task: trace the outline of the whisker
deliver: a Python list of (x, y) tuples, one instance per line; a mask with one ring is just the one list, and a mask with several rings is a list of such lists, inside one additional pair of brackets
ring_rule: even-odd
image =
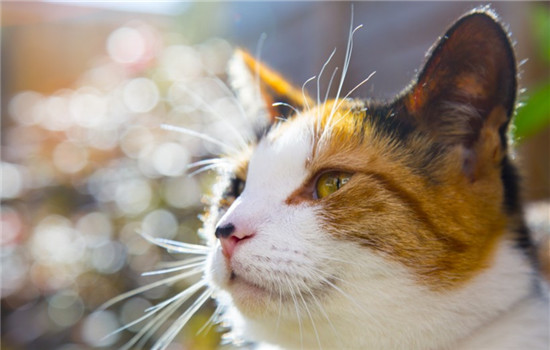
[(325, 97), (323, 104), (323, 111), (324, 109), (325, 104), (326, 106), (326, 102), (327, 102), (331, 87), (332, 87), (333, 80), (338, 70), (338, 67), (334, 67), (336, 68), (334, 69), (328, 84), (326, 92)]
[(202, 133), (180, 126), (176, 126), (165, 124), (161, 124), (161, 128), (165, 130), (173, 131), (181, 133), (199, 138), (203, 140), (219, 146), (221, 147), (223, 151), (228, 153), (230, 152), (234, 153), (238, 153), (238, 149), (222, 142)]
[(329, 324), (329, 325), (335, 334), (339, 337), (340, 334), (337, 332), (333, 324), (321, 303), (319, 301), (315, 296), (311, 289), (306, 284), (305, 286), (306, 291), (311, 295), (311, 296), (315, 302), (317, 306), (317, 307), (323, 315)]
[(171, 305), (170, 305), (165, 309), (160, 312), (156, 317), (152, 319), (134, 336), (127, 342), (121, 350), (125, 350), (134, 349), (133, 345), (137, 342), (136, 348), (139, 349), (143, 348), (143, 346), (164, 323), (185, 303), (185, 300), (177, 300)]
[(120, 350), (125, 350), (134, 349), (133, 346), (135, 344), (139, 341), (137, 348), (141, 349), (146, 341), (152, 336), (154, 332), (159, 329), (161, 325), (165, 323), (168, 318), (180, 307), (184, 304), (185, 300), (177, 300), (171, 305), (170, 305), (153, 318), (134, 336), (126, 343), (122, 346)]
[(188, 174), (189, 177), (192, 177), (200, 173), (208, 171), (213, 169), (228, 170), (232, 169), (233, 167), (232, 165), (228, 164), (212, 164), (210, 165), (204, 166)]
[(195, 275), (204, 272), (205, 267), (203, 265), (202, 267), (193, 269), (184, 273), (174, 276), (163, 279), (132, 290), (122, 294), (108, 301), (102, 305), (99, 309), (104, 310), (117, 303), (130, 297), (141, 293), (162, 285), (170, 284), (175, 282)]
[(279, 295), (279, 305), (277, 321), (276, 326), (276, 330), (277, 332), (276, 337), (277, 339), (278, 335), (280, 325), (280, 321), (282, 306), (282, 296), (283, 292), (282, 291), (281, 282), (279, 278), (277, 278), (279, 281), (278, 285)]
[(298, 304), (293, 290), (291, 281), (287, 278), (286, 278), (288, 289), (289, 287), (290, 294), (294, 304), (296, 312), (296, 317), (298, 322), (299, 328), (300, 339), (301, 349), (303, 349), (303, 334), (302, 327), (299, 310), (298, 309)]
[[(333, 57), (336, 51), (335, 47), (327, 60), (326, 60), (321, 69), (319, 74), (319, 78), (317, 80), (317, 105), (320, 106), (320, 83), (322, 75), (326, 67), (329, 63)], [(320, 128), (321, 113), (325, 112), (324, 111), (324, 102), (323, 104), (323, 108), (319, 111), (317, 121), (317, 130), (321, 129)], [(332, 77), (331, 77), (329, 85), (332, 83), (332, 79), (334, 75), (334, 72)], [(326, 103), (326, 99), (325, 97), (325, 101)]]
[[(351, 56), (353, 48), (353, 35), (358, 29), (362, 28), (362, 24), (354, 28), (353, 26), (354, 16), (354, 7), (352, 3), (351, 8), (351, 14), (349, 34), (348, 39), (345, 58), (339, 86), (337, 92), (335, 100), (339, 99), (340, 95), (347, 73), (351, 59)], [(334, 104), (330, 113), (329, 118), (330, 119), (334, 113), (336, 105)]]
[(199, 262), (191, 263), (176, 267), (168, 268), (163, 269), (154, 271), (146, 272), (142, 273), (141, 276), (149, 276), (163, 274), (175, 272), (195, 267), (200, 266), (205, 264), (204, 260)]
[(314, 76), (306, 80), (302, 86), (302, 94), (303, 100), (307, 110), (308, 110), (309, 112), (310, 108), (306, 92), (305, 93), (305, 88), (308, 83), (313, 80), (316, 79), (316, 76)]
[(177, 334), (185, 325), (189, 320), (210, 297), (212, 294), (212, 289), (207, 289), (204, 293), (199, 296), (191, 306), (181, 315), (176, 319), (170, 327), (153, 346), (151, 350), (165, 350)]
[[(289, 108), (293, 111), (298, 115), (300, 115), (301, 114), (299, 110), (293, 106), (287, 103), (281, 102), (276, 102), (271, 105), (275, 107), (278, 106), (284, 106)], [(285, 120), (284, 118), (280, 118), (278, 119)]]
[(329, 63), (333, 57), (336, 51), (336, 48), (334, 48), (328, 59), (325, 62), (322, 67), (320, 71), (319, 76), (317, 80), (317, 104), (320, 105), (320, 83), (322, 75), (326, 67)]
[(241, 118), (244, 122), (248, 120), (247, 115), (243, 108), (243, 107), (240, 102), (236, 97), (233, 91), (230, 89), (228, 87), (217, 75), (210, 71), (205, 67), (203, 66), (204, 69), (207, 73), (208, 77), (214, 81), (218, 87), (219, 87), (227, 94), (226, 97), (233, 101), (238, 108), (239, 110), (239, 114)]
[(264, 43), (267, 38), (267, 34), (264, 32), (262, 32), (258, 41), (255, 54), (255, 70), (256, 90), (255, 92), (256, 98), (261, 98), (261, 92), (260, 71), (261, 54), (262, 52)]
[[(364, 307), (360, 304), (352, 297), (325, 277), (321, 276), (319, 276), (323, 281), (337, 291), (347, 299), (357, 306), (360, 311), (364, 314), (370, 317), (372, 321), (379, 325), (380, 325), (379, 321), (371, 315), (371, 313), (364, 309)], [(333, 277), (334, 279), (334, 276), (330, 276)]]
[(209, 158), (211, 159), (207, 159), (191, 163), (186, 166), (187, 169), (191, 169), (197, 167), (205, 165), (217, 164), (221, 163), (222, 164), (231, 164), (231, 161), (228, 160), (223, 158)]
[(298, 294), (301, 299), (309, 318), (312, 324), (313, 329), (319, 346), (319, 349), (322, 349), (320, 338), (314, 320), (312, 316), (305, 300), (298, 286), (297, 285), (298, 293)]
[(343, 97), (339, 103), (336, 109), (338, 109), (343, 102), (358, 88), (370, 80), (373, 75), (377, 72), (375, 71), (373, 71), (370, 75), (358, 84), (346, 94), (347, 95)]
[[(328, 84), (323, 103), (321, 110), (321, 114), (325, 112), (326, 103), (328, 99), (329, 93), (332, 86), (333, 80), (338, 70), (338, 67), (335, 67), (332, 74)], [(317, 121), (317, 133), (319, 133), (321, 128), (321, 118), (319, 117)]]
[(184, 291), (180, 293), (166, 301), (158, 305), (154, 308), (149, 308), (144, 310), (145, 314), (137, 319), (121, 327), (116, 330), (105, 336), (105, 338), (109, 337), (131, 327), (134, 325), (139, 323), (152, 316), (159, 311), (170, 304), (174, 301), (181, 298), (183, 302), (187, 300), (190, 296), (207, 283), (201, 280), (188, 288)]
[(241, 146), (242, 147), (246, 147), (247, 143), (242, 134), (228, 121), (226, 117), (222, 115), (216, 110), (201, 96), (185, 86), (181, 88), (184, 89), (186, 93), (193, 97), (196, 100), (200, 102), (202, 108), (206, 111), (217, 117), (219, 121), (223, 122), (234, 135), (237, 136), (237, 139)]
[(186, 243), (163, 238), (156, 238), (140, 231), (140, 235), (148, 241), (158, 246), (166, 249), (172, 252), (182, 253), (187, 254), (191, 254), (206, 255), (210, 252), (210, 248), (206, 246)]
[(156, 264), (157, 268), (168, 268), (182, 266), (192, 263), (200, 261), (205, 262), (207, 258), (206, 256), (197, 256), (199, 257), (187, 258), (183, 260), (171, 261), (166, 261), (160, 262)]
[(153, 313), (160, 309), (161, 309), (170, 304), (174, 301), (179, 299), (183, 299), (187, 300), (192, 295), (199, 289), (207, 284), (206, 280), (201, 280), (194, 284), (183, 291), (168, 299), (156, 305), (150, 307), (145, 310), (146, 313)]
[(208, 332), (212, 326), (213, 325), (219, 322), (219, 318), (220, 316), (223, 312), (224, 307), (220, 304), (216, 308), (213, 313), (203, 326), (197, 331), (196, 335), (200, 334), (204, 331)]

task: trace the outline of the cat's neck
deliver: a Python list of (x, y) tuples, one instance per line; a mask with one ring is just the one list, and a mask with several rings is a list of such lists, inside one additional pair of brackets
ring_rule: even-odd
[(550, 340), (549, 329), (549, 312), (548, 289), (544, 287), (540, 290), (538, 295), (533, 295), (519, 301), (510, 309), (500, 314), (493, 320), (474, 332), (468, 337), (462, 341), (452, 349), (459, 350), (482, 349), (523, 349), (546, 350)]

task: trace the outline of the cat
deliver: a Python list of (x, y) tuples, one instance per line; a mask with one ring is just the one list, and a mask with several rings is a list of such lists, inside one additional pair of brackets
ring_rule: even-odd
[(224, 157), (219, 179), (210, 197), (202, 232), (208, 243), (205, 247), (159, 239), (150, 239), (163, 247), (200, 256), (181, 266), (188, 269), (175, 278), (204, 274), (199, 282), (153, 309), (154, 318), (129, 346), (200, 291), (204, 290), (159, 339), (153, 349), (165, 348), (196, 310), (212, 295), (218, 299), (220, 318), (230, 322), (234, 339), (285, 349), (549, 349), (547, 289), (539, 278), (535, 249), (523, 219), (517, 171), (512, 161), (508, 129), (516, 106), (517, 67), (509, 36), (490, 8), (473, 9), (455, 22), (432, 48), (426, 62), (414, 82), (389, 103), (342, 97), (342, 86), (351, 54), (353, 26), (336, 99), (314, 99), (244, 51), (238, 51), (230, 64), (231, 84), (245, 112), (255, 118), (250, 127), (252, 141), (245, 147)]

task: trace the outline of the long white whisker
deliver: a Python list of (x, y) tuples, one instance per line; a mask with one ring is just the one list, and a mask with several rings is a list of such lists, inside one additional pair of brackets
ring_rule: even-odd
[(163, 238), (156, 238), (151, 236), (144, 232), (140, 232), (140, 235), (150, 242), (158, 246), (166, 249), (172, 252), (182, 253), (186, 254), (190, 254), (207, 255), (211, 249), (208, 246), (198, 245), (175, 241)]
[(236, 97), (233, 91), (231, 91), (225, 83), (215, 74), (207, 69), (203, 65), (203, 67), (207, 73), (209, 78), (211, 79), (227, 94), (226, 97), (233, 101), (238, 108), (240, 113), (239, 114), (243, 121), (247, 121), (247, 116), (240, 102)]
[(295, 308), (296, 312), (296, 317), (298, 322), (299, 328), (300, 339), (301, 349), (303, 349), (303, 334), (302, 327), (299, 310), (298, 309), (298, 304), (293, 290), (291, 281), (287, 278), (286, 278), (291, 297), (294, 303)]
[(371, 318), (372, 321), (378, 324), (379, 324), (379, 321), (375, 318), (360, 304), (352, 297), (326, 278), (322, 276), (317, 276), (319, 277), (327, 284), (337, 291), (347, 299), (357, 306), (360, 311)]
[(208, 332), (212, 326), (214, 324), (218, 322), (219, 322), (219, 317), (222, 313), (224, 308), (225, 307), (220, 304), (221, 305), (218, 305), (213, 313), (203, 326), (197, 331), (196, 335), (200, 334), (204, 331)]
[[(321, 111), (321, 113), (324, 113), (325, 111), (326, 103), (328, 100), (329, 93), (332, 86), (333, 80), (338, 70), (338, 67), (334, 67), (336, 68), (334, 69), (328, 84), (323, 103)], [(321, 118), (319, 117), (317, 121), (317, 133), (320, 132)]]
[(319, 349), (322, 349), (320, 338), (314, 320), (305, 300), (298, 286), (295, 287), (298, 289), (298, 294), (301, 299), (309, 318), (312, 324), (313, 329), (319, 346)]
[[(357, 26), (356, 28), (352, 30), (353, 26), (353, 4), (352, 6), (352, 11), (350, 27), (350, 33), (349, 37), (346, 51), (346, 55), (341, 75), (340, 83), (337, 91), (336, 100), (338, 100), (340, 96), (347, 73), (351, 59), (351, 56), (353, 48), (353, 37), (354, 33), (362, 27), (362, 25)], [(331, 114), (333, 114), (335, 108), (333, 107)]]
[(199, 297), (197, 299), (185, 312), (176, 319), (170, 327), (153, 346), (152, 350), (165, 350), (177, 334), (185, 325), (189, 320), (209, 298), (212, 294), (212, 290), (208, 289)]
[(191, 263), (184, 265), (176, 267), (162, 269), (153, 271), (145, 272), (140, 275), (144, 276), (149, 276), (163, 274), (175, 272), (203, 265), (205, 264), (204, 260), (199, 262)]
[(317, 105), (320, 105), (320, 83), (322, 75), (326, 67), (329, 63), (333, 57), (336, 51), (336, 48), (334, 48), (328, 59), (325, 62), (322, 67), (317, 80)]
[[(356, 31), (362, 27), (362, 24), (353, 29), (354, 13), (354, 7), (352, 3), (351, 8), (351, 14), (349, 35), (347, 45), (343, 68), (341, 75), (340, 83), (338, 88), (335, 100), (339, 99), (347, 73), (351, 59), (351, 56), (353, 48), (353, 36)], [(329, 116), (329, 121), (334, 114), (336, 105), (334, 103), (331, 112)]]
[(205, 165), (218, 164), (231, 164), (231, 161), (228, 160), (224, 158), (210, 158), (212, 159), (207, 159), (191, 163), (186, 166), (187, 169), (191, 169), (197, 167)]
[(205, 262), (207, 258), (206, 256), (197, 256), (199, 257), (187, 258), (183, 260), (171, 261), (166, 261), (160, 262), (156, 265), (158, 269), (159, 268), (169, 268), (183, 266), (200, 261)]
[(150, 307), (145, 310), (146, 313), (153, 312), (157, 310), (161, 309), (170, 304), (174, 301), (179, 299), (183, 299), (187, 300), (192, 295), (199, 289), (207, 284), (206, 280), (201, 280), (190, 287), (170, 298), (156, 305)]
[(256, 94), (255, 98), (261, 98), (261, 92), (260, 73), (260, 69), (261, 55), (263, 47), (263, 45), (267, 37), (267, 33), (263, 32), (258, 40), (258, 42), (255, 54), (255, 66)]
[(146, 291), (162, 285), (167, 285), (203, 272), (205, 268), (203, 265), (199, 268), (195, 268), (191, 270), (181, 274), (163, 279), (132, 290), (122, 294), (108, 301), (102, 305), (99, 309), (103, 310), (123, 300)]
[(336, 68), (334, 69), (328, 84), (324, 100), (323, 105), (323, 111), (324, 109), (325, 104), (326, 106), (326, 102), (327, 102), (331, 87), (332, 87), (333, 80), (338, 70), (338, 67), (334, 67)]
[(181, 133), (199, 138), (203, 140), (219, 146), (221, 147), (223, 151), (228, 153), (231, 152), (236, 153), (240, 150), (234, 147), (219, 141), (209, 136), (187, 128), (179, 126), (175, 126), (166, 124), (162, 124), (160, 127), (165, 130), (173, 131)]
[(306, 95), (305, 89), (307, 84), (311, 81), (317, 78), (314, 76), (306, 80), (302, 86), (302, 94), (303, 100), (307, 110), (309, 111), (310, 109), (309, 103), (307, 98)]
[(340, 335), (336, 330), (326, 311), (322, 305), (319, 301), (315, 296), (311, 289), (306, 285), (305, 287), (307, 292), (309, 293), (315, 302), (318, 308), (325, 318), (329, 324), (329, 325), (335, 334), (339, 337)]
[(281, 102), (276, 102), (271, 105), (273, 106), (284, 106), (289, 108), (293, 111), (298, 115), (300, 115), (301, 114), (299, 110), (293, 106), (287, 103)]
[(336, 109), (338, 109), (343, 102), (351, 95), (354, 91), (365, 83), (369, 81), (372, 76), (377, 72), (375, 71), (373, 71), (370, 75), (358, 84), (346, 94), (346, 96), (340, 100)]
[(153, 308), (149, 308), (145, 310), (145, 314), (137, 319), (121, 327), (107, 335), (105, 338), (109, 337), (113, 335), (131, 327), (134, 325), (139, 323), (150, 317), (170, 304), (174, 301), (181, 298), (185, 301), (194, 293), (199, 289), (207, 283), (202, 280), (191, 286), (184, 291), (180, 293), (166, 301), (160, 304)]
[(280, 325), (280, 321), (282, 308), (282, 293), (283, 295), (281, 284), (282, 284), (279, 278), (276, 279), (279, 280), (278, 286), (279, 294), (279, 304), (277, 321), (276, 326), (276, 330), (277, 334), (276, 335), (276, 339), (278, 336), (279, 329)]
[(139, 350), (143, 345), (152, 335), (186, 300), (177, 300), (171, 305), (170, 305), (153, 318), (134, 336), (119, 350), (123, 350), (136, 349), (132, 346), (141, 339), (141, 340), (137, 347)]
[[(326, 67), (329, 63), (333, 57), (336, 51), (336, 48), (334, 48), (328, 59), (327, 59), (323, 65), (319, 74), (319, 78), (317, 80), (317, 105), (320, 106), (320, 83), (322, 75)], [(324, 113), (324, 102), (323, 105), (323, 109), (319, 110), (318, 114), (317, 125), (317, 129), (318, 131), (320, 127), (321, 113)], [(329, 86), (332, 82), (333, 75), (330, 80)], [(325, 100), (326, 102), (326, 97)]]
[(228, 170), (232, 169), (233, 167), (232, 165), (228, 164), (210, 164), (212, 165), (207, 165), (200, 168), (188, 174), (189, 177), (192, 177), (200, 173), (208, 171), (213, 169)]
[(239, 143), (241, 147), (246, 147), (247, 143), (242, 134), (228, 121), (227, 121), (226, 117), (222, 115), (209, 104), (203, 97), (187, 88), (186, 86), (181, 87), (191, 96), (196, 100), (200, 102), (202, 107), (207, 111), (211, 113), (215, 116), (228, 127), (231, 132), (236, 136)]

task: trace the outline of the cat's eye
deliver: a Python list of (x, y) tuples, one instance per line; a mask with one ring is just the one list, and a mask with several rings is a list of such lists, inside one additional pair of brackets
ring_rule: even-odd
[(233, 177), (230, 181), (229, 185), (224, 195), (226, 198), (234, 200), (236, 198), (241, 194), (244, 189), (245, 183), (246, 182), (238, 177)]
[(238, 197), (242, 192), (244, 189), (245, 183), (246, 182), (241, 179), (237, 177), (233, 179), (231, 185), (232, 188), (231, 189), (232, 194), (234, 197)]
[(225, 190), (221, 199), (218, 206), (226, 208), (230, 207), (237, 197), (243, 192), (245, 185), (245, 181), (237, 177), (233, 177), (230, 181), (229, 185)]
[(316, 198), (320, 199), (325, 197), (337, 191), (348, 182), (351, 178), (352, 174), (346, 172), (335, 171), (331, 172), (327, 172), (321, 175), (317, 180), (315, 187), (315, 191)]

